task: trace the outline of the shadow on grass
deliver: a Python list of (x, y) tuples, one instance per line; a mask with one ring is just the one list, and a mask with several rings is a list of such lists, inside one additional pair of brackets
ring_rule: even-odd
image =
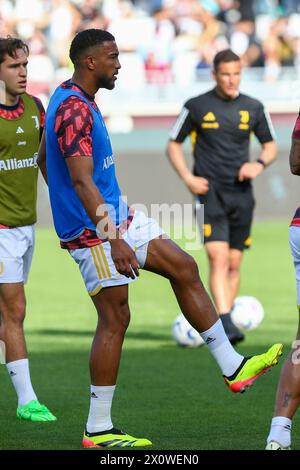
[[(26, 330), (32, 335), (42, 335), (59, 336), (63, 336), (92, 337), (94, 336), (94, 330), (74, 330), (52, 329), (39, 329), (37, 330)], [(126, 339), (141, 340), (170, 340), (170, 333), (156, 333), (144, 331), (127, 331), (126, 335)]]
[[(224, 385), (221, 373), (207, 349), (125, 349), (123, 353), (113, 408), (113, 423), (130, 434), (148, 438), (153, 441), (152, 450), (256, 449), (263, 448), (268, 427), (272, 414), (275, 393), (280, 367), (275, 368), (272, 373), (262, 376), (245, 395), (233, 395)], [(30, 362), (32, 381), (41, 402), (45, 403), (58, 418), (56, 423), (31, 423), (19, 421), (15, 418), (16, 399), (5, 367), (0, 369), (1, 392), (0, 397), (1, 420), (0, 437), (0, 449), (65, 449), (73, 450), (81, 448), (81, 439), (89, 408), (89, 394), (88, 347), (81, 350), (75, 348), (62, 352), (36, 353), (30, 354)], [(240, 350), (245, 356), (254, 352), (245, 346)], [(266, 347), (258, 347), (255, 352), (260, 353), (266, 350)]]

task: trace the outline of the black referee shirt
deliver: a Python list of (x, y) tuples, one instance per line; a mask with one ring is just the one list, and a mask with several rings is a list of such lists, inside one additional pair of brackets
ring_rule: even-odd
[(254, 133), (261, 144), (274, 140), (272, 124), (261, 102), (241, 93), (233, 100), (222, 99), (214, 89), (206, 93), (191, 99), (186, 102), (170, 134), (170, 140), (182, 143), (189, 134), (192, 140), (195, 163), (194, 168), (194, 174), (224, 184), (238, 184), (238, 172), (243, 163), (249, 161), (249, 149), (250, 133)]

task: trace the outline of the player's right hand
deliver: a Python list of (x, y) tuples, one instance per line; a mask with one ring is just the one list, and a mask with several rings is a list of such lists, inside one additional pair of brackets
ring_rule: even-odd
[(209, 181), (205, 178), (197, 176), (191, 175), (185, 180), (186, 184), (191, 193), (195, 195), (205, 195), (209, 190)]
[(119, 273), (128, 277), (135, 279), (135, 277), (139, 276), (139, 265), (135, 253), (127, 243), (121, 237), (116, 239), (110, 239), (111, 251), (111, 255), (116, 268)]

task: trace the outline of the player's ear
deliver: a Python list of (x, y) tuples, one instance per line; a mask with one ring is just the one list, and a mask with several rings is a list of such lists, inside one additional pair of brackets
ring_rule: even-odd
[(90, 70), (94, 70), (95, 68), (95, 61), (93, 56), (89, 56), (87, 57), (86, 57), (85, 61), (88, 69)]

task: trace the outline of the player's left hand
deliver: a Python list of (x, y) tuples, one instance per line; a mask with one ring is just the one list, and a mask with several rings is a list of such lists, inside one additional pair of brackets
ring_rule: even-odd
[(238, 178), (240, 182), (247, 180), (252, 180), (256, 178), (259, 174), (261, 174), (264, 168), (262, 164), (258, 162), (254, 161), (255, 162), (247, 162), (242, 165), (239, 171), (239, 173)]

